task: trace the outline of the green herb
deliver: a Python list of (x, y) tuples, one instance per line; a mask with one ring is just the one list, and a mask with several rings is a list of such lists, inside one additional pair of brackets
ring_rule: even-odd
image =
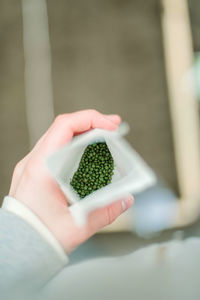
[(114, 168), (114, 161), (112, 156), (106, 143), (104, 142), (99, 142), (87, 146), (81, 158), (78, 169), (74, 174), (72, 179), (70, 183), (73, 188), (78, 194), (82, 198), (99, 189), (107, 185), (111, 182), (112, 177)]

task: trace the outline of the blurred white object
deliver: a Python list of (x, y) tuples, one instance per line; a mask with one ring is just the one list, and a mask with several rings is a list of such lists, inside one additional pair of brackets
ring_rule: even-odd
[[(174, 240), (160, 244), (153, 244), (147, 247), (138, 250), (126, 256), (95, 258), (78, 263), (66, 268), (55, 277), (46, 288), (46, 293), (52, 297), (43, 296), (43, 299), (66, 299), (66, 292), (70, 299), (82, 300), (83, 298), (89, 300), (100, 300), (104, 299), (121, 300), (121, 299), (130, 300), (136, 299), (141, 300), (200, 300), (200, 294), (199, 280), (200, 274), (200, 238), (190, 238), (182, 241)], [(74, 282), (77, 282), (78, 288), (74, 288)]]
[(191, 77), (188, 82), (188, 71), (193, 67), (193, 47), (188, 6), (188, 0), (162, 0), (162, 22), (163, 40), (167, 81), (168, 85), (169, 102), (172, 130), (174, 141), (174, 149), (176, 164), (176, 168), (180, 198), (179, 205), (179, 211), (173, 226), (184, 226), (193, 222), (198, 217), (200, 209), (200, 150), (199, 119), (198, 102), (197, 104), (194, 86), (194, 82)]
[[(86, 220), (88, 213), (100, 207), (103, 207), (125, 196), (130, 193), (137, 193), (142, 191), (156, 183), (156, 177), (154, 173), (146, 164), (142, 159), (131, 147), (122, 136), (128, 131), (128, 125), (123, 122), (117, 131), (108, 131), (99, 129), (95, 129), (76, 137), (68, 144), (52, 155), (47, 161), (47, 165), (52, 175), (56, 180), (66, 196), (69, 203), (73, 204), (70, 208), (72, 214), (79, 225), (84, 224)], [(106, 142), (113, 157), (115, 166), (114, 173), (111, 184), (108, 185), (94, 192), (82, 199), (80, 199), (77, 193), (73, 189), (70, 184), (73, 175), (77, 169), (82, 155), (86, 147), (90, 144), (103, 141)]]
[(194, 66), (195, 80), (194, 78), (195, 82), (195, 86), (196, 94), (199, 101), (200, 99), (200, 52), (196, 52), (198, 53), (195, 53), (195, 62)]
[(26, 102), (26, 111), (30, 142), (31, 148), (41, 136), (45, 132), (52, 122), (54, 118), (53, 95), (52, 90), (51, 67), (51, 54), (49, 34), (48, 23), (48, 15), (47, 11), (46, 0), (22, 0), (23, 28), (24, 55), (25, 63), (25, 80)]
[(135, 196), (135, 202), (134, 209), (130, 212), (132, 212), (132, 228), (138, 235), (146, 238), (151, 237), (163, 230), (170, 228), (174, 225), (175, 219), (177, 215), (179, 207), (178, 204), (179, 204), (176, 196), (171, 190), (165, 187), (161, 183), (147, 190), (142, 193)]
[(187, 72), (184, 74), (183, 78), (183, 82), (182, 84), (185, 89), (187, 89), (188, 92), (195, 91), (196, 96), (199, 101), (200, 99), (200, 52), (196, 52), (195, 55), (194, 60), (194, 64), (192, 68)]

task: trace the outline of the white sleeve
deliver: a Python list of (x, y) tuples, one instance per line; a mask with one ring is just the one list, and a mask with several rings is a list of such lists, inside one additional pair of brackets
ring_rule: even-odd
[(10, 196), (6, 196), (4, 199), (2, 206), (2, 209), (9, 211), (14, 214), (20, 217), (39, 233), (43, 238), (55, 251), (59, 257), (62, 262), (62, 263), (66, 264), (68, 262), (68, 258), (64, 250), (60, 244), (49, 230), (40, 220), (30, 209), (20, 202), (14, 198)]

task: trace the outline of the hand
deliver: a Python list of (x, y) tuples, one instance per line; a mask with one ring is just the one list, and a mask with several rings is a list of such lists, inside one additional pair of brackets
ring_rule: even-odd
[(55, 181), (50, 175), (45, 165), (46, 160), (49, 155), (64, 145), (70, 142), (73, 136), (94, 128), (100, 128), (108, 130), (116, 130), (120, 122), (120, 117), (116, 115), (104, 115), (94, 110), (86, 110), (68, 114), (59, 115), (45, 134), (40, 139), (30, 153), (16, 165), (13, 175), (9, 195), (15, 198), (24, 204), (35, 213), (54, 235), (68, 254), (79, 245), (103, 227), (114, 221), (121, 213), (132, 205), (134, 199), (131, 195), (126, 199), (120, 200), (104, 208), (93, 211), (88, 217), (87, 224), (80, 228), (76, 226), (68, 208), (67, 199)]

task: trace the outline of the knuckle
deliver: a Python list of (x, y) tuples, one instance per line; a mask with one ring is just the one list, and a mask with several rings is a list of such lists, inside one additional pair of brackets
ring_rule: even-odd
[(21, 176), (22, 172), (23, 172), (24, 166), (23, 160), (20, 161), (15, 165), (13, 173), (13, 177), (17, 178)]
[(91, 115), (96, 115), (101, 114), (95, 109), (90, 109), (88, 110)]
[(115, 219), (113, 211), (113, 207), (111, 205), (109, 208), (108, 206), (107, 213), (107, 222), (109, 226)]
[(66, 119), (66, 115), (65, 114), (62, 114), (58, 115), (55, 119), (55, 123), (58, 124), (63, 123)]
[[(36, 178), (38, 177), (38, 173), (36, 161), (35, 163), (34, 161), (32, 162), (27, 163), (24, 169), (24, 173), (27, 178), (32, 178), (33, 180), (36, 176)], [(41, 174), (40, 172), (40, 174), (39, 177)]]
[(116, 202), (118, 203), (115, 203), (111, 205), (107, 208), (107, 217), (108, 225), (114, 222), (118, 216), (122, 213), (121, 208), (121, 202)]
[(14, 170), (14, 174), (19, 174), (17, 173), (21, 172), (22, 168), (22, 161), (20, 161), (15, 165)]

